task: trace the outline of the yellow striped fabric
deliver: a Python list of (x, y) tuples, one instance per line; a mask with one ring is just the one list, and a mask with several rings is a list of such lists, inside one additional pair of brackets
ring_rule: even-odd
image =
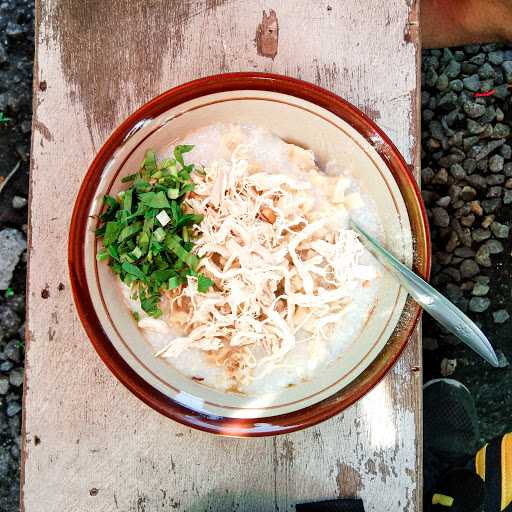
[[(509, 506), (512, 501), (512, 433), (509, 433), (502, 437), (501, 448), (501, 511), (504, 511)], [(484, 466), (485, 468), (485, 461)]]
[(475, 460), (476, 471), (480, 478), (485, 481), (485, 467), (486, 455), (486, 451), (488, 444), (486, 444), (478, 451)]

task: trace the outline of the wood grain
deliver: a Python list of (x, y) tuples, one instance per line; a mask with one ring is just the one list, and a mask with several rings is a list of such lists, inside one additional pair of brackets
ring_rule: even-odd
[(297, 502), (351, 495), (362, 496), (367, 511), (412, 511), (421, 509), (421, 373), (410, 369), (420, 365), (419, 337), (415, 336), (394, 369), (370, 394), (346, 412), (312, 429), (277, 438), (242, 440), (216, 438), (180, 426), (158, 415), (133, 397), (110, 375), (90, 346), (75, 313), (67, 278), (66, 244), (71, 206), (88, 164), (108, 134), (129, 113), (154, 96), (175, 85), (194, 78), (223, 71), (254, 70), (276, 72), (305, 79), (330, 89), (362, 108), (384, 128), (416, 171), (418, 163), (417, 112), (418, 5), (415, 1), (303, 0), (188, 0), (135, 2), (128, 0), (47, 0), (38, 2), (34, 96), (34, 127), (32, 147), (30, 250), (22, 499), (25, 512), (201, 510), (293, 510)]

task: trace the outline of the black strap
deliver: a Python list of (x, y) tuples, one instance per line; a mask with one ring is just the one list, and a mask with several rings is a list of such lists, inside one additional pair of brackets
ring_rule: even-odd
[(487, 445), (485, 461), (485, 495), (484, 512), (497, 512), (501, 510), (501, 445), (502, 437), (494, 440)]
[(296, 512), (364, 512), (363, 500), (357, 499), (339, 499), (337, 500), (330, 500), (319, 502), (314, 502), (296, 505)]

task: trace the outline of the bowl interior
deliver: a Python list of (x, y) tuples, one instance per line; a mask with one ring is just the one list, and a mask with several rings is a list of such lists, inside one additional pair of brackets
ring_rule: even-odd
[[(334, 159), (350, 171), (364, 190), (375, 201), (384, 231), (383, 242), (403, 261), (411, 265), (413, 254), (411, 227), (405, 202), (395, 180), (388, 167), (374, 147), (358, 132), (347, 123), (332, 113), (312, 103), (293, 96), (273, 92), (252, 90), (238, 90), (205, 95), (174, 107), (155, 118), (139, 121), (115, 152), (105, 167), (89, 212), (90, 216), (98, 214), (102, 207), (102, 198), (105, 193), (115, 193), (123, 188), (121, 178), (137, 169), (147, 149), (152, 148), (161, 154), (191, 131), (216, 122), (256, 124), (267, 128), (285, 140), (313, 150), (321, 165)], [(290, 413), (308, 407), (337, 393), (353, 381), (372, 363), (391, 337), (400, 320), (406, 300), (406, 293), (387, 272), (383, 271), (376, 302), (369, 318), (347, 350), (314, 379), (285, 389), (281, 392), (254, 396), (219, 392), (185, 377), (166, 362), (154, 357), (152, 348), (139, 330), (123, 300), (116, 279), (105, 264), (96, 262), (97, 245), (94, 236), (95, 220), (89, 216), (85, 241), (85, 265), (87, 283), (96, 313), (114, 348), (137, 374), (167, 397), (197, 412), (228, 418), (263, 418)]]

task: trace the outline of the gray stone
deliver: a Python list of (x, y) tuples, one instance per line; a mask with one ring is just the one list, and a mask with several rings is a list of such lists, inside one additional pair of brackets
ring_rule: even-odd
[(485, 106), (478, 103), (471, 101), (469, 101), (465, 103), (464, 102), (463, 109), (468, 116), (469, 117), (473, 119), (483, 116), (485, 114), (486, 108)]
[(5, 447), (0, 447), (0, 479), (4, 481), (8, 478), (9, 474), (10, 466), (10, 455), (8, 449)]
[(503, 85), (497, 86), (495, 89), (495, 97), (501, 99), (505, 99), (509, 96), (510, 92), (508, 86), (509, 85), (504, 84)]
[(21, 353), (19, 345), (19, 342), (15, 340), (10, 340), (12, 341), (9, 341), (4, 349), (4, 355), (6, 358), (11, 360), (17, 363), (21, 363)]
[(475, 257), (475, 260), (478, 265), (485, 267), (491, 267), (490, 253), (489, 249), (486, 245), (482, 245), (478, 250)]
[(496, 111), (493, 105), (491, 105), (486, 108), (485, 114), (479, 119), (479, 122), (484, 123), (489, 123), (493, 121), (495, 119), (496, 115)]
[(443, 208), (445, 208), (450, 205), (451, 200), (450, 196), (446, 196), (442, 197), (437, 201), (436, 202), (437, 205)]
[(486, 229), (478, 228), (472, 231), (472, 237), (475, 242), (482, 242), (490, 238), (491, 234), (490, 230)]
[(490, 283), (490, 277), (488, 276), (480, 275), (475, 277), (475, 281), (479, 283), (489, 285)]
[(510, 190), (505, 190), (503, 198), (503, 203), (506, 204), (511, 204), (512, 202), (512, 190), (508, 189)]
[(422, 117), (424, 121), (430, 121), (434, 117), (434, 113), (432, 110), (428, 109), (424, 109), (422, 112)]
[(485, 126), (477, 122), (472, 119), (468, 119), (467, 122), (467, 129), (470, 134), (476, 135), (480, 134), (485, 130)]
[(8, 338), (15, 335), (21, 324), (21, 320), (19, 317), (12, 309), (5, 305), (0, 305), (0, 340)]
[[(448, 91), (450, 92), (445, 93), (440, 99), (437, 105), (440, 109), (441, 108), (446, 111), (449, 111), (455, 108), (457, 104), (457, 100), (458, 100), (457, 94), (452, 91)], [(431, 110), (435, 109), (435, 105), (433, 109)]]
[(472, 174), (476, 168), (476, 164), (477, 164), (476, 160), (473, 158), (466, 158), (463, 163), (463, 167), (467, 174)]
[(475, 189), (473, 187), (469, 186), (464, 186), (462, 189), (461, 196), (464, 201), (470, 201), (476, 198), (477, 193)]
[(481, 79), (491, 79), (495, 77), (495, 73), (494, 69), (492, 65), (488, 63), (484, 63), (480, 68), (478, 72), (478, 74)]
[(24, 208), (27, 204), (27, 200), (26, 198), (15, 195), (12, 200), (12, 207), (15, 209), (20, 209)]
[(18, 387), (22, 385), (23, 383), (24, 373), (23, 368), (19, 368), (12, 370), (9, 375), (9, 381), (11, 385)]
[(500, 174), (493, 174), (486, 177), (487, 185), (492, 186), (498, 185), (502, 185), (504, 183), (505, 179), (504, 175)]
[(473, 214), (471, 214), (461, 217), (460, 221), (463, 226), (471, 227), (474, 223), (476, 218)]
[(446, 286), (446, 295), (452, 302), (456, 302), (459, 300), (463, 297), (463, 293), (459, 286), (453, 284), (449, 282)]
[(489, 250), (490, 254), (498, 254), (504, 251), (504, 247), (502, 243), (498, 240), (492, 239), (488, 239), (485, 244)]
[(494, 65), (501, 65), (503, 62), (503, 51), (499, 50), (491, 52), (488, 55), (488, 61)]
[(9, 389), (9, 379), (8, 377), (4, 375), (0, 375), (0, 395), (5, 395), (8, 393)]
[(457, 247), (454, 252), (455, 256), (462, 258), (471, 258), (475, 256), (475, 252), (470, 248), (466, 247)]
[(512, 162), (509, 162), (505, 164), (503, 170), (506, 177), (512, 177)]
[(441, 122), (437, 121), (438, 120), (434, 120), (429, 123), (429, 130), (432, 136), (433, 137), (438, 140), (442, 140), (444, 137), (444, 131)]
[(490, 289), (489, 285), (487, 285), (482, 283), (476, 282), (472, 290), (472, 295), (477, 296), (486, 296)]
[(432, 181), (433, 184), (442, 185), (446, 184), (448, 181), (448, 172), (445, 168), (441, 168), (436, 174)]
[(466, 61), (461, 63), (461, 70), (462, 74), (469, 75), (471, 75), (478, 72), (478, 67), (476, 64), (469, 62)]
[(433, 170), (429, 167), (428, 167), (421, 169), (421, 174), (422, 182), (425, 184), (429, 184), (433, 178), (435, 174)]
[(463, 139), (463, 147), (465, 151), (467, 151), (472, 147), (480, 141), (478, 140), (480, 140), (478, 136), (471, 136)]
[(8, 417), (12, 417), (19, 413), (21, 410), (21, 406), (17, 401), (13, 401), (8, 404), (7, 408), (6, 413)]
[(453, 164), (450, 168), (450, 174), (457, 180), (461, 180), (466, 177), (466, 173), (461, 165), (457, 163), (458, 164)]
[(480, 313), (485, 312), (489, 307), (491, 303), (490, 299), (486, 297), (472, 297), (469, 302), (469, 310), (473, 312)]
[(501, 324), (506, 322), (510, 317), (509, 313), (505, 309), (501, 309), (492, 313), (494, 323)]
[(496, 109), (496, 119), (499, 123), (500, 122), (504, 120), (504, 113), (498, 106)]
[(439, 75), (436, 81), (435, 86), (439, 91), (443, 91), (447, 89), (449, 86), (449, 79), (447, 75), (443, 73)]
[(474, 74), (463, 79), (463, 84), (465, 89), (472, 91), (470, 92), (475, 92), (479, 90), (480, 88), (480, 79), (478, 75), (479, 74)]
[(461, 69), (461, 67), (460, 63), (455, 60), (451, 60), (447, 65), (444, 70), (444, 72), (449, 79), (454, 79), (458, 77), (460, 73)]
[(470, 45), (465, 45), (463, 48), (465, 53), (469, 55), (473, 55), (478, 53), (480, 51), (481, 45), (477, 44), (468, 44)]
[(490, 78), (491, 79), (482, 80), (481, 83), (480, 91), (482, 92), (486, 92), (491, 91), (494, 87), (494, 79)]
[(470, 58), (470, 62), (477, 65), (477, 66), (481, 66), (485, 63), (486, 59), (486, 55), (483, 53), (479, 53)]
[(498, 361), (498, 367), (501, 368), (506, 368), (509, 366), (509, 362), (503, 351), (502, 351), (498, 349), (495, 351)]
[(18, 39), (22, 38), (25, 32), (25, 31), (24, 27), (16, 23), (10, 22), (9, 22), (5, 30), (5, 33), (9, 38), (14, 39)]
[(508, 137), (510, 134), (510, 127), (507, 125), (502, 123), (498, 123), (494, 126), (493, 131), (493, 135), (491, 136), (495, 139), (499, 139)]
[(488, 189), (487, 196), (488, 198), (492, 198), (501, 197), (502, 193), (502, 187), (498, 186), (493, 186)]
[(442, 227), (446, 227), (448, 226), (450, 222), (450, 218), (448, 213), (444, 208), (440, 207), (437, 207), (432, 209), (433, 223), (437, 226)]
[(434, 87), (438, 77), (437, 73), (433, 67), (431, 67), (426, 71), (425, 76), (425, 83), (430, 87)]
[(4, 46), (0, 44), (0, 64), (2, 64), (8, 61), (8, 55), (6, 50)]
[(507, 161), (508, 160), (512, 157), (512, 148), (510, 145), (506, 144), (505, 144), (501, 146), (500, 151), (500, 155), (504, 157)]
[(512, 61), (506, 61), (502, 63), (502, 70), (504, 74), (504, 77), (507, 82), (508, 83), (512, 83)]
[(0, 231), (0, 290), (6, 290), (9, 286), (12, 276), (14, 270), (19, 261), (21, 255), (26, 248), (26, 241), (24, 235), (18, 230), (10, 228), (7, 228)]
[(501, 198), (494, 198), (492, 199), (485, 199), (481, 201), (481, 205), (483, 209), (486, 214), (491, 214), (497, 211), (498, 209), (501, 205)]
[(450, 81), (450, 89), (455, 92), (459, 92), (463, 90), (463, 84), (462, 80), (457, 79)]
[(475, 158), (477, 161), (481, 160), (486, 157), (492, 152), (504, 144), (505, 139), (495, 140), (491, 141), (480, 147), (476, 146), (472, 150), (476, 148), (479, 150), (476, 151)]
[(498, 222), (493, 222), (490, 227), (491, 230), (495, 237), (503, 239), (508, 238), (510, 229), (508, 225), (502, 224)]
[(10, 361), (5, 361), (0, 364), (0, 371), (3, 372), (9, 372), (13, 367), (14, 366), (12, 362)]
[(480, 270), (479, 267), (475, 261), (467, 259), (468, 260), (464, 260), (460, 266), (461, 277), (465, 279), (471, 278), (479, 274)]

